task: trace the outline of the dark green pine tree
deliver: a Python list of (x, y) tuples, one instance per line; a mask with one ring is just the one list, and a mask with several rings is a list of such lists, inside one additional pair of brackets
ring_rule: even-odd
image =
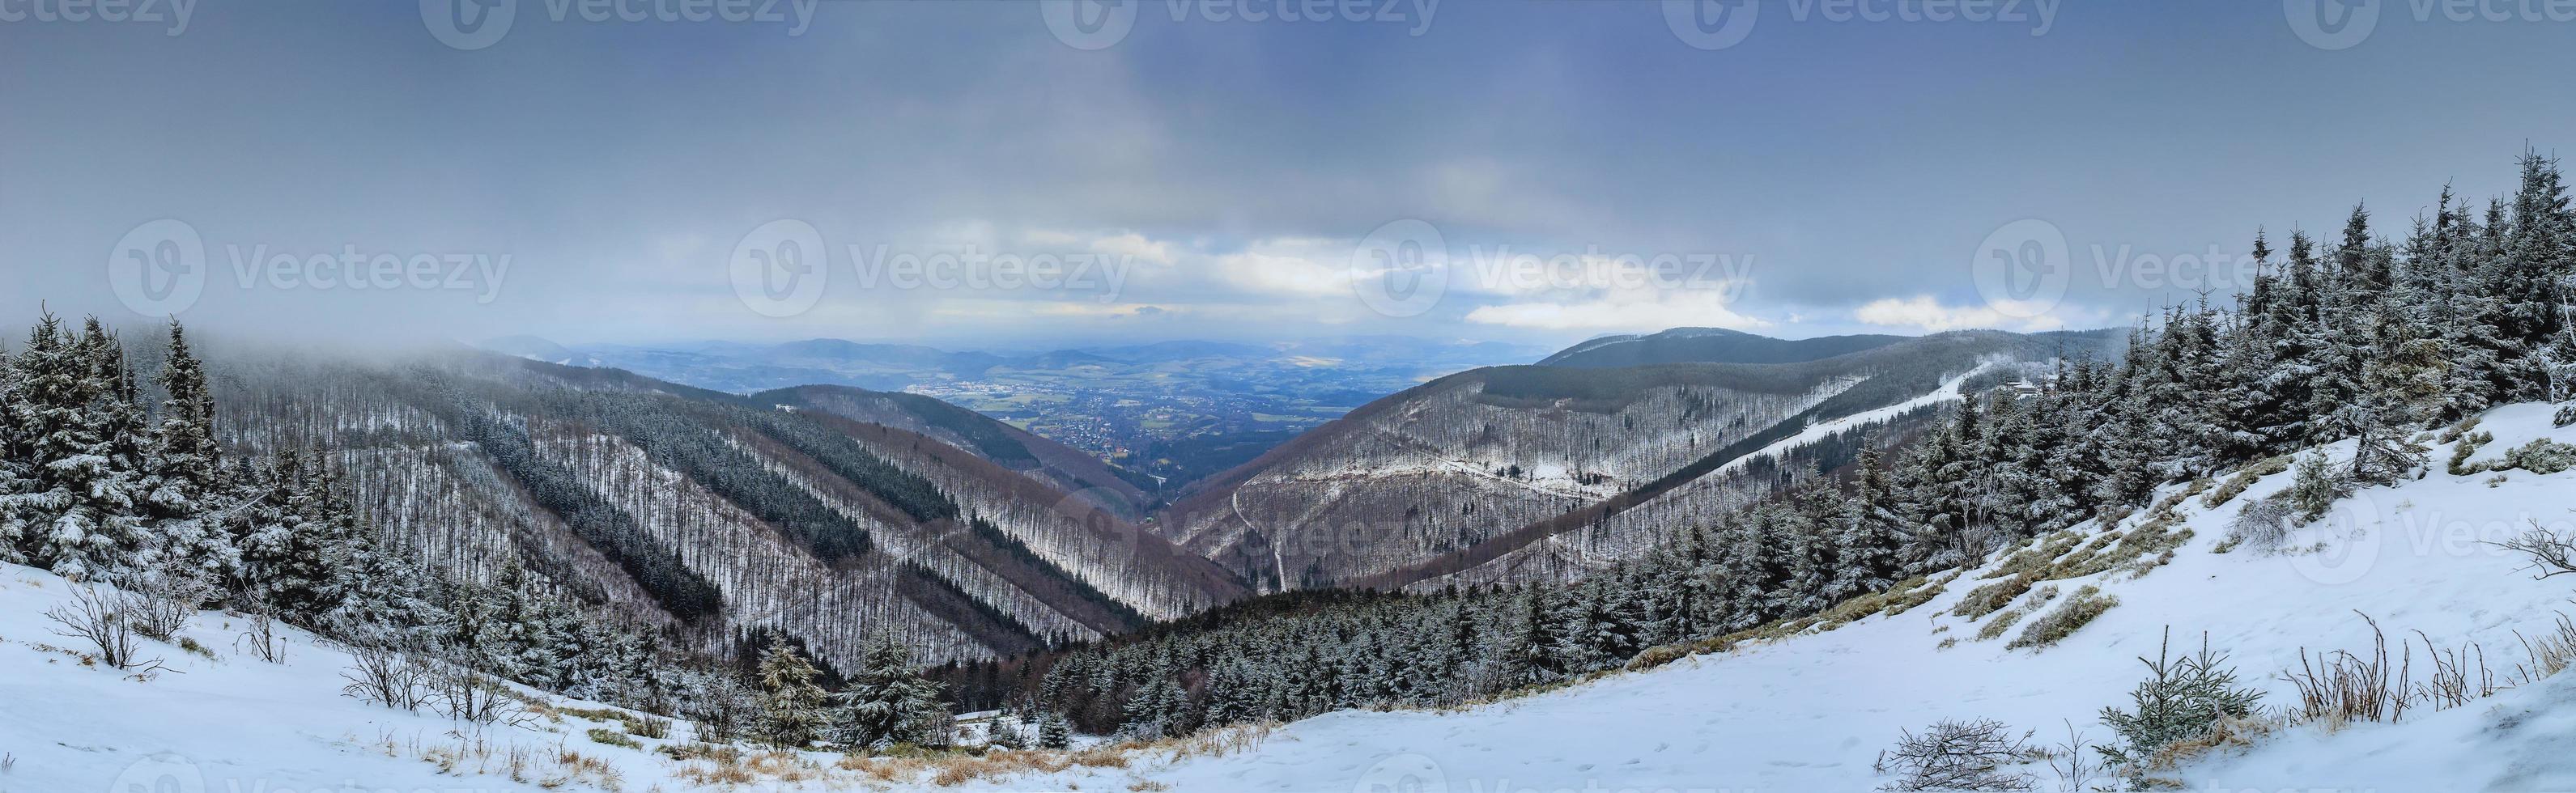
[(24, 381), (22, 415), (29, 456), (24, 462), (33, 480), (5, 506), (32, 563), (70, 578), (121, 573), (140, 541), (140, 417), (133, 407), (134, 387), (117, 341), (92, 317), (77, 337), (63, 331), (56, 317), (44, 314), (17, 364)]
[(1039, 716), (1037, 742), (1041, 747), (1051, 749), (1065, 749), (1070, 747), (1072, 733), (1070, 722), (1061, 712), (1050, 709)]
[(215, 405), (202, 364), (194, 355), (182, 325), (171, 322), (164, 364), (156, 379), (165, 394), (158, 422), (151, 430), (143, 482), (145, 515), (151, 522), (147, 552), (159, 563), (176, 565), (210, 582), (230, 577), (239, 563), (239, 554), (220, 528), (206, 518), (219, 507), (221, 463), (215, 432)]
[(1833, 518), (1836, 532), (1834, 543), (1841, 558), (1826, 589), (1826, 598), (1836, 601), (1886, 589), (1893, 584), (1901, 568), (1901, 553), (1905, 538), (1895, 514), (1882, 467), (1882, 458), (1873, 437), (1863, 436), (1854, 466), (1852, 491)]
[(829, 721), (827, 693), (816, 681), (820, 673), (786, 642), (780, 641), (772, 644), (759, 663), (757, 673), (762, 690), (760, 719), (756, 731), (760, 741), (779, 748), (801, 749), (821, 737)]
[(31, 490), (36, 484), (29, 466), (31, 440), (28, 436), (32, 424), (23, 375), (16, 360), (0, 345), (0, 563), (25, 563), (26, 524), (20, 513), (26, 511)]
[(910, 649), (890, 635), (881, 635), (869, 642), (846, 688), (838, 696), (833, 720), (835, 740), (853, 747), (871, 747), (891, 743), (929, 744), (938, 742), (930, 731), (941, 727), (934, 721), (947, 716), (939, 701), (937, 686), (921, 678), (913, 669)]

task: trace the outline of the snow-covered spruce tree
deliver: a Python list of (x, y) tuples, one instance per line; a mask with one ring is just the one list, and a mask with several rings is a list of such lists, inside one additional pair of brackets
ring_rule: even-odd
[(35, 482), (27, 462), (31, 454), (29, 433), (32, 423), (26, 398), (25, 379), (4, 345), (0, 345), (0, 563), (22, 563), (27, 560), (23, 546), (26, 525), (23, 514)]
[(1507, 638), (1500, 661), (1501, 677), (1510, 686), (1536, 685), (1557, 679), (1561, 672), (1554, 649), (1557, 644), (1556, 632), (1549, 616), (1548, 598), (1538, 587), (1523, 587), (1514, 609), (1513, 632)]
[(317, 507), (316, 474), (306, 468), (305, 455), (287, 449), (266, 467), (249, 471), (238, 478), (243, 505), (235, 510), (229, 529), (240, 554), (240, 589), (262, 592), (291, 621), (307, 625), (334, 605), (337, 587), (329, 553), (329, 535)]
[(64, 329), (57, 317), (42, 314), (23, 351), (13, 359), (20, 382), (18, 415), (25, 476), (17, 491), (0, 504), (0, 521), (8, 522), (22, 547), (18, 557), (72, 578), (114, 574), (123, 569), (139, 539), (139, 437), (117, 437), (140, 429), (131, 404), (133, 390), (117, 342), (92, 318), (77, 337)]
[(1187, 734), (1188, 728), (1185, 718), (1186, 696), (1173, 675), (1166, 673), (1149, 676), (1130, 698), (1125, 706), (1126, 722), (1122, 730), (1135, 737), (1153, 739)]
[(834, 740), (852, 747), (865, 748), (894, 743), (935, 746), (945, 742), (944, 723), (949, 717), (936, 686), (914, 672), (911, 650), (892, 635), (880, 635), (870, 642), (844, 690), (837, 695), (832, 718)]
[(157, 423), (152, 427), (141, 487), (144, 493), (142, 508), (149, 522), (145, 544), (146, 564), (181, 568), (206, 581), (222, 581), (234, 575), (239, 563), (238, 551), (208, 515), (220, 509), (220, 457), (215, 435), (215, 406), (201, 362), (195, 358), (182, 325), (171, 322), (163, 366), (156, 379), (165, 394)]
[(1070, 747), (1071, 739), (1070, 722), (1060, 713), (1053, 710), (1046, 710), (1038, 717), (1036, 742), (1040, 747), (1052, 749), (1065, 749)]
[(786, 642), (780, 641), (771, 645), (758, 664), (758, 674), (762, 690), (760, 718), (755, 731), (757, 739), (769, 745), (792, 749), (803, 748), (821, 737), (829, 722), (828, 693), (815, 681), (820, 673)]

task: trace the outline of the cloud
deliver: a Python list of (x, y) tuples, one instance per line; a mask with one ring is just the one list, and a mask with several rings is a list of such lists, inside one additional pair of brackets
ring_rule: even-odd
[(1128, 256), (1161, 265), (1170, 265), (1176, 261), (1173, 245), (1166, 241), (1153, 241), (1140, 234), (1131, 231), (1120, 234), (1094, 239), (1089, 244), (1093, 251), (1107, 254)]
[(2066, 327), (2064, 320), (2045, 306), (2019, 304), (1966, 307), (1943, 306), (1928, 294), (1909, 298), (1891, 298), (1872, 301), (1855, 310), (1854, 315), (1859, 322), (1879, 326), (1917, 328), (1929, 332), (1974, 328), (2005, 329), (2027, 331), (2051, 330)]
[(1713, 291), (1656, 293), (1620, 292), (1603, 297), (1573, 302), (1533, 301), (1482, 306), (1470, 311), (1465, 318), (1474, 323), (1543, 330), (1644, 331), (1686, 326), (1748, 330), (1768, 327), (1774, 323), (1733, 311), (1726, 293)]
[(1256, 241), (1242, 251), (1216, 255), (1209, 259), (1210, 277), (1225, 284), (1257, 294), (1305, 298), (1354, 296), (1353, 275), (1350, 260), (1353, 242), (1310, 238), (1280, 238)]

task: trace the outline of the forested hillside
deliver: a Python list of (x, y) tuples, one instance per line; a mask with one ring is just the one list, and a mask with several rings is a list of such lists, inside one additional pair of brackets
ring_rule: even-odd
[(911, 393), (872, 391), (842, 386), (814, 385), (756, 393), (749, 398), (754, 402), (827, 413), (861, 423), (881, 425), (932, 437), (972, 452), (997, 465), (1025, 474), (1064, 492), (1078, 495), (1129, 520), (1140, 519), (1151, 505), (1151, 497), (1132, 481), (1142, 476), (1124, 471), (1083, 451), (931, 397)]
[[(2018, 366), (2064, 356), (2106, 356), (2113, 334), (2093, 333), (2024, 335), (1979, 330), (1944, 334), (1796, 363), (1674, 363), (1601, 369), (1554, 366), (1499, 367), (1462, 373), (1380, 400), (1209, 482), (1162, 514), (1158, 529), (1269, 590), (1344, 585), (1401, 586), (1465, 572), (1474, 580), (1565, 579), (1644, 550), (1672, 523), (1705, 520), (1770, 489), (1775, 478), (1840, 467), (1851, 458), (1852, 440), (1770, 449), (1813, 425), (1924, 398), (1975, 372), (1988, 384), (2043, 372)], [(1579, 530), (1578, 547), (1561, 547), (1548, 541)], [(1642, 505), (1644, 520), (1617, 518)]]
[[(246, 350), (217, 357), (222, 410), (245, 448), (325, 448), (349, 475), (363, 515), (427, 559), (481, 575), (514, 558), (559, 586), (679, 627), (711, 651), (772, 629), (796, 639), (833, 664), (853, 663), (869, 634), (894, 626), (931, 659), (969, 658), (1021, 652), (1062, 640), (1095, 638), (1227, 600), (1238, 590), (1204, 561), (1152, 550), (1116, 513), (926, 436), (604, 370), (579, 369), (478, 353), (443, 352), (378, 363), (319, 353)], [(998, 423), (952, 419), (945, 429), (1007, 440)]]

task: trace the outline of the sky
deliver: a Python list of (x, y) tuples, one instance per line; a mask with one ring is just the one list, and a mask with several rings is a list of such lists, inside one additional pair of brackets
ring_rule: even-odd
[(831, 337), (964, 347), (1387, 334), (1561, 344), (1597, 335), (1712, 325), (1782, 337), (2125, 325), (2155, 306), (2242, 287), (2256, 230), (2335, 229), (2359, 201), (2394, 235), (2447, 185), (2480, 199), (2506, 190), (2519, 152), (2576, 146), (2574, 10), (2520, 0), (2308, 0), (2151, 3), (2019, 0), (1716, 0), (1704, 3), (1247, 0), (903, 3), (836, 0), (410, 0), (396, 2), (0, 0), (0, 320), (51, 310), (137, 323), (172, 316), (220, 331), (323, 338), (476, 339), (524, 333), (575, 344)]

